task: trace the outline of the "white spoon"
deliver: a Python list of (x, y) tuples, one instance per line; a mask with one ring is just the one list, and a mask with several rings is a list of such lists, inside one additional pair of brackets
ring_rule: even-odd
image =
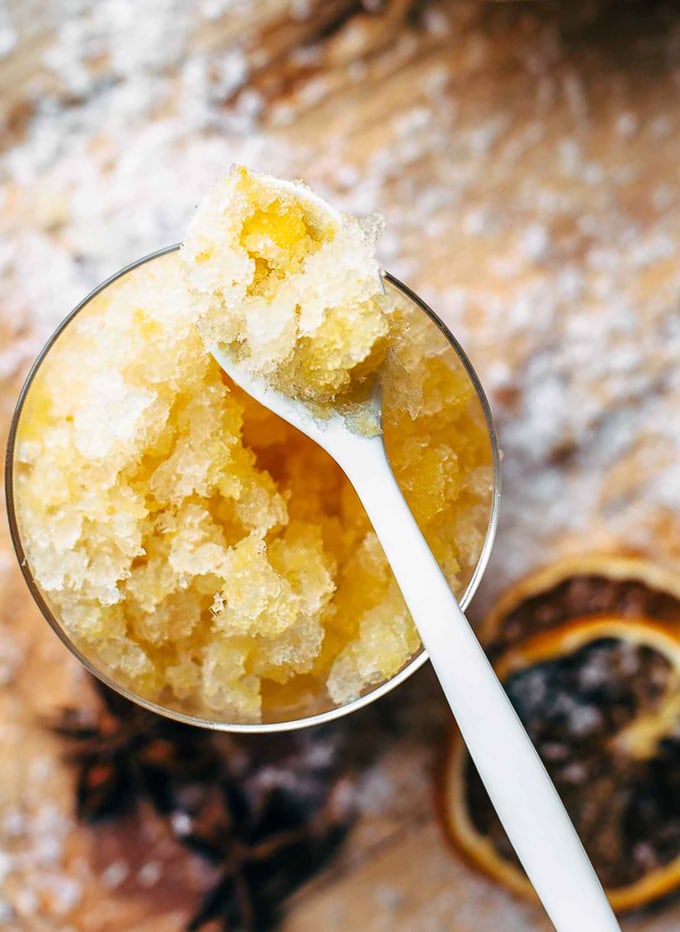
[[(558, 932), (620, 932), (620, 928), (567, 813), (541, 761), (485, 655), (405, 501), (387, 459), (382, 435), (368, 437), (354, 433), (340, 414), (318, 419), (305, 404), (273, 389), (264, 379), (251, 375), (226, 347), (212, 346), (211, 353), (227, 375), (249, 395), (319, 444), (340, 464), (358, 494), (379, 539), (472, 758), (506, 832), (547, 913)], [(342, 215), (305, 186), (269, 177), (269, 183), (307, 202), (311, 209), (338, 223)], [(382, 405), (378, 388), (370, 403), (379, 418)]]
[(426, 542), (398, 486), (386, 456), (382, 435), (367, 437), (352, 432), (340, 414), (317, 420), (305, 404), (274, 390), (264, 380), (249, 374), (227, 349), (212, 346), (211, 353), (227, 375), (249, 395), (315, 441), (337, 461), (353, 485), (373, 525), (482, 781), (519, 859), (558, 932), (605, 932), (620, 929), (589, 860), (549, 777)]

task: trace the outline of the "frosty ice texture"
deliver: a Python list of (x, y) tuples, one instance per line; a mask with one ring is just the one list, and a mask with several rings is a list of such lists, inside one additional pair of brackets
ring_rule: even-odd
[[(396, 673), (419, 648), (419, 639), (365, 513), (343, 473), (324, 451), (231, 385), (207, 352), (196, 324), (195, 294), (189, 294), (178, 254), (170, 254), (137, 268), (100, 294), (62, 333), (38, 372), (25, 403), (17, 437), (16, 496), (18, 519), (30, 567), (53, 613), (83, 653), (115, 679), (145, 697), (183, 711), (221, 720), (249, 722), (290, 717), (343, 703)], [(384, 369), (384, 431), (395, 472), (432, 548), (456, 591), (465, 586), (477, 561), (490, 513), (491, 453), (484, 419), (468, 378), (444, 338), (423, 314), (389, 291), (389, 353)], [(315, 397), (331, 398), (354, 369), (343, 364), (315, 369)], [(311, 364), (305, 352), (280, 378)], [(374, 346), (368, 324), (362, 347)]]
[(282, 188), (280, 182), (237, 166), (206, 196), (190, 226), (182, 251), (188, 282), (195, 299), (201, 329), (208, 341), (233, 346), (251, 371), (266, 378), (284, 392), (321, 405), (337, 402), (354, 392), (381, 361), (387, 345), (389, 306), (384, 297), (374, 250), (378, 221), (361, 222), (349, 215), (339, 214), (318, 200), (309, 198), (304, 187)]

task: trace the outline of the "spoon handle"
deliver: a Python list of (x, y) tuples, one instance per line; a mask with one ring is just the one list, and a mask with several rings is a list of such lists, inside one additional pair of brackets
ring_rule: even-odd
[(609, 932), (620, 928), (566, 811), (542, 763), (429, 548), (388, 466), (382, 445), (368, 443), (362, 463), (354, 460), (350, 477), (373, 524), (470, 753), (496, 811), (523, 866), (557, 932)]

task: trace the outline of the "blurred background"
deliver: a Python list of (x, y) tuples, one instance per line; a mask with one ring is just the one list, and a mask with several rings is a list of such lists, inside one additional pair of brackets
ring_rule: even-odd
[[(511, 609), (495, 606), (508, 585), (516, 621), (538, 590), (549, 592), (522, 632), (600, 612), (680, 626), (680, 596), (674, 587), (680, 544), (680, 210), (680, 8), (657, 0), (0, 0), (0, 435), (3, 445), (20, 384), (41, 345), (72, 306), (104, 278), (148, 252), (178, 241), (199, 198), (231, 162), (305, 181), (348, 211), (385, 215), (381, 261), (429, 302), (462, 342), (491, 397), (504, 453), (504, 496), (497, 546), (471, 615), (497, 643)], [(148, 720), (97, 692), (37, 614), (19, 576), (3, 515), (0, 525), (0, 928), (11, 930), (315, 929), (509, 931), (549, 929), (539, 907), (507, 891), (508, 878), (487, 878), (447, 839), (450, 723), (428, 670), (348, 723), (270, 744), (195, 736)], [(669, 896), (680, 883), (679, 641), (656, 663), (651, 646), (635, 647), (636, 665), (608, 662), (576, 717), (555, 702), (557, 679), (547, 670), (529, 704), (540, 731), (545, 708), (572, 727), (555, 760), (580, 765), (576, 744), (592, 762), (563, 778), (592, 835), (614, 839), (600, 857), (613, 888), (631, 887), (624, 929), (655, 932), (680, 928), (680, 902)], [(612, 740), (622, 717), (645, 719), (645, 742)], [(295, 810), (295, 848), (279, 838)], [(546, 564), (549, 575), (530, 584), (517, 582)], [(586, 708), (607, 722), (588, 731)], [(592, 669), (571, 690), (593, 686)], [(479, 815), (475, 831), (493, 833)], [(627, 641), (622, 627), (608, 641)], [(630, 695), (620, 685), (637, 677)]]

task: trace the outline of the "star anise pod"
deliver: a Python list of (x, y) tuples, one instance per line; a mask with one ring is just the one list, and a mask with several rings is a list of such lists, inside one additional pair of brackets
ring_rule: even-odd
[(217, 866), (220, 880), (204, 898), (187, 929), (195, 932), (211, 922), (230, 932), (265, 932), (278, 924), (286, 898), (329, 861), (343, 839), (351, 820), (346, 781), (338, 772), (338, 743), (345, 733), (339, 728), (296, 735), (233, 739), (177, 723), (140, 708), (96, 681), (100, 705), (96, 713), (67, 708), (53, 728), (73, 744), (68, 756), (77, 765), (77, 813), (88, 822), (119, 815), (146, 799), (161, 815), (183, 814), (171, 823), (176, 839)]
[(94, 684), (101, 705), (96, 712), (67, 708), (52, 726), (55, 732), (70, 740), (72, 747), (66, 757), (77, 766), (76, 807), (78, 816), (89, 822), (118, 815), (133, 808), (140, 799), (148, 800), (159, 813), (166, 814), (180, 808), (179, 797), (192, 785), (219, 778), (221, 761), (209, 735), (189, 726), (174, 722), (139, 707), (96, 680)]
[(213, 788), (209, 798), (204, 799), (202, 808), (193, 815), (191, 831), (181, 839), (186, 845), (218, 866), (221, 872), (217, 885), (207, 894), (187, 928), (193, 932), (214, 921), (230, 932), (265, 932), (278, 926), (286, 898), (299, 886), (326, 865), (339, 847), (352, 820), (347, 781), (334, 772), (332, 749), (317, 738), (297, 741), (290, 752), (277, 759), (264, 762), (250, 756), (241, 772), (230, 775)]

